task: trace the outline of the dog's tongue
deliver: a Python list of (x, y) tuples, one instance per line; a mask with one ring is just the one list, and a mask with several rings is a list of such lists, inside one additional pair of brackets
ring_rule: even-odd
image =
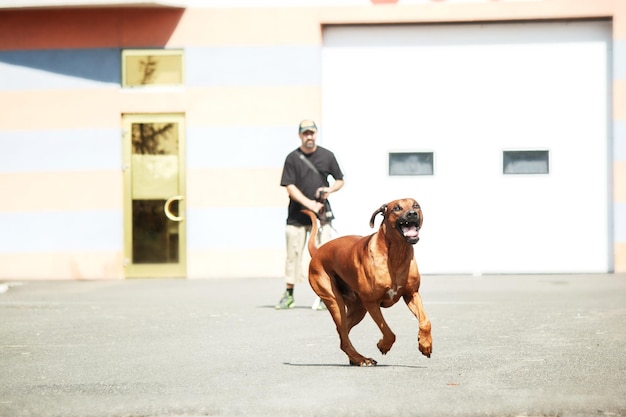
[(418, 237), (419, 233), (416, 227), (414, 226), (410, 226), (412, 227), (402, 227), (402, 229), (403, 233), (406, 238), (411, 238)]

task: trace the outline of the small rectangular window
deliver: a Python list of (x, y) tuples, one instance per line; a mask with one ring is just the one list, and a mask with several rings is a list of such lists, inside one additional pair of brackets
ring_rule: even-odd
[(389, 153), (389, 176), (418, 175), (433, 175), (434, 171), (434, 156), (432, 152), (404, 152), (400, 153)]
[(549, 174), (549, 151), (545, 150), (522, 150), (520, 151), (503, 151), (503, 174), (507, 175), (522, 174)]
[(183, 50), (146, 49), (141, 50), (122, 50), (122, 87), (163, 86), (174, 86), (183, 84)]

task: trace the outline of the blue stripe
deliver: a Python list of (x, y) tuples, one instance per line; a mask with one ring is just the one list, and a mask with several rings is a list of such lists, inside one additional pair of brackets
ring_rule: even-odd
[(613, 40), (613, 75), (614, 79), (622, 80), (626, 79), (626, 39), (621, 39), (619, 40)]
[(321, 85), (321, 46), (265, 46), (263, 47), (222, 47), (188, 48), (185, 51), (186, 84), (190, 86), (258, 86), (281, 85)]
[[(67, 130), (21, 131), (0, 131), (0, 173), (42, 171), (108, 170), (121, 168), (122, 150), (121, 129), (69, 129)], [(292, 126), (264, 127), (222, 127), (200, 128), (189, 127), (187, 133), (187, 164), (189, 169), (216, 168), (261, 168), (282, 166), (287, 153), (298, 147), (300, 143), (297, 133), (297, 124)]]
[(105, 48), (103, 49), (62, 49), (15, 51), (0, 51), (0, 91), (32, 90), (74, 88), (93, 88), (99, 85), (108, 86), (112, 84), (120, 86), (121, 76), (121, 50), (116, 48)]
[[(321, 46), (268, 46), (266, 47), (222, 47), (188, 48), (185, 51), (186, 84), (190, 86), (273, 85), (319, 85), (321, 81)], [(63, 49), (16, 51), (0, 51), (0, 91), (76, 88), (92, 88), (98, 84), (121, 85), (121, 50), (117, 48), (101, 48), (99, 49)]]
[(121, 129), (76, 129), (74, 130), (16, 131), (0, 131), (0, 172), (61, 171), (105, 170), (121, 169), (122, 149)]
[(282, 167), (285, 158), (288, 153), (300, 146), (300, 140), (297, 133), (297, 122), (292, 126), (266, 127), (222, 127), (200, 128), (189, 127), (187, 133), (188, 158), (187, 165), (189, 169), (237, 167), (248, 168)]
[(121, 251), (123, 247), (123, 216), (121, 211), (65, 211), (61, 212), (30, 212), (0, 213), (0, 251), (5, 253), (44, 252)]
[(287, 212), (287, 206), (283, 208), (258, 208), (234, 207), (218, 208), (188, 208), (187, 213), (187, 236), (188, 250), (227, 249), (244, 249), (248, 248), (261, 249), (268, 249), (283, 248), (285, 244), (285, 228)]

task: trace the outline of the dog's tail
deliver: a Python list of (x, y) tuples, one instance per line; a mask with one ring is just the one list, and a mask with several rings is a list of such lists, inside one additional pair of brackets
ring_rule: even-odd
[(318, 231), (318, 220), (316, 215), (313, 211), (306, 209), (302, 210), (302, 212), (310, 217), (312, 223), (312, 227), (311, 232), (309, 236), (308, 245), (307, 245), (310, 256), (313, 257), (315, 253), (316, 253), (318, 249), (315, 243)]

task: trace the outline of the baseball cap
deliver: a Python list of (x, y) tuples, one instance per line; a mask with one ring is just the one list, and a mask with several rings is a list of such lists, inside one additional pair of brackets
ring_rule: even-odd
[(300, 123), (299, 128), (299, 132), (300, 134), (306, 131), (310, 131), (317, 132), (317, 127), (314, 121), (310, 120), (304, 120)]

